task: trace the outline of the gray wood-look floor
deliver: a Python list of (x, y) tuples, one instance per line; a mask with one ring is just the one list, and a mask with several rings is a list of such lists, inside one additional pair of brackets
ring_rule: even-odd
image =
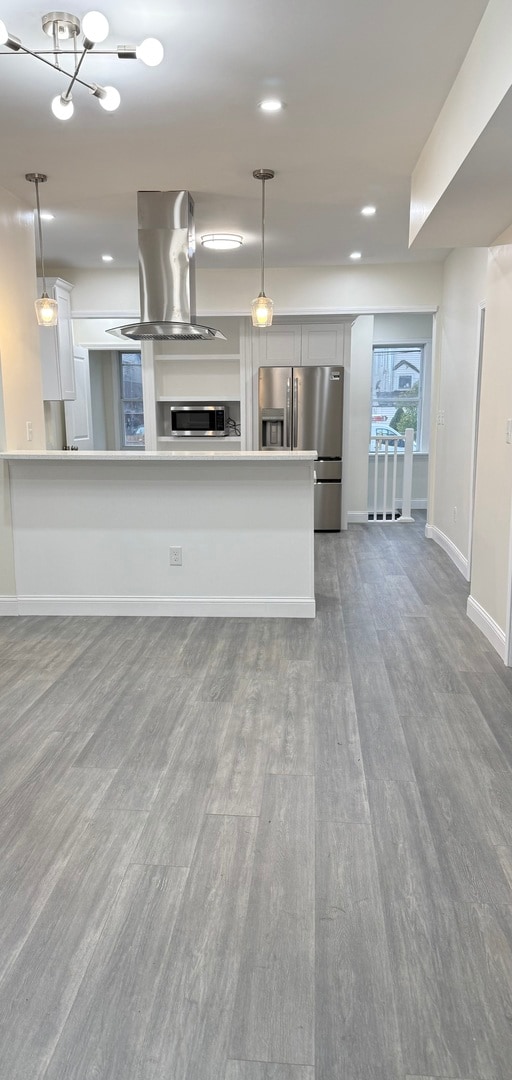
[(22, 618), (0, 619), (0, 1080), (512, 1080), (512, 675), (464, 614), (468, 588), (443, 551), (424, 538), (422, 519), (411, 525), (367, 525), (316, 538), (318, 615), (316, 620)]

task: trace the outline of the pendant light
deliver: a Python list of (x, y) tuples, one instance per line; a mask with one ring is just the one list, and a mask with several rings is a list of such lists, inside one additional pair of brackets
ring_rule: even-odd
[(251, 305), (252, 321), (253, 326), (263, 328), (271, 326), (273, 317), (273, 301), (265, 295), (264, 286), (264, 240), (265, 218), (265, 182), (274, 178), (275, 174), (273, 170), (267, 169), (260, 169), (253, 171), (253, 177), (262, 182), (262, 204), (261, 227), (261, 289), (258, 297), (253, 300)]
[(57, 325), (58, 316), (58, 306), (56, 301), (47, 297), (44, 256), (42, 236), (40, 202), (39, 199), (39, 184), (47, 181), (47, 175), (40, 173), (30, 173), (25, 176), (27, 181), (35, 184), (36, 194), (36, 208), (38, 228), (41, 265), (43, 288), (42, 296), (35, 301), (35, 307), (37, 320), (40, 326), (49, 327)]

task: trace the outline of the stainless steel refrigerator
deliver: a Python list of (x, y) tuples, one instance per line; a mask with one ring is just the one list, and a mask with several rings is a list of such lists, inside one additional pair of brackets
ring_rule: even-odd
[(330, 366), (302, 367), (259, 367), (258, 401), (259, 411), (259, 448), (265, 451), (288, 450), (316, 450), (318, 457), (315, 467), (315, 531), (339, 531), (341, 526), (342, 456), (343, 422), (343, 368)]

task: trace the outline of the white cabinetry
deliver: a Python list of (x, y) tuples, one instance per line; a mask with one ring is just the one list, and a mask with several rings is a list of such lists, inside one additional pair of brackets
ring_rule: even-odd
[[(71, 308), (71, 295), (72, 285), (58, 278), (47, 280), (47, 294), (58, 302), (58, 321), (55, 327), (40, 327), (40, 338), (42, 377), (43, 400), (72, 400), (76, 397)], [(38, 282), (41, 289), (42, 283)]]
[(264, 331), (255, 330), (253, 335), (260, 335), (255, 342), (259, 343), (258, 356), (258, 366), (282, 366), (345, 365), (347, 337), (350, 349), (350, 331), (351, 322), (328, 323), (278, 324)]

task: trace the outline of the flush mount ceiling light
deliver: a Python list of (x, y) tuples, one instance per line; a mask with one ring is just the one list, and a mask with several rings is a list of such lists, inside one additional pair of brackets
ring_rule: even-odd
[(253, 326), (263, 328), (271, 326), (273, 317), (273, 301), (265, 295), (264, 286), (264, 246), (265, 224), (265, 185), (266, 181), (273, 179), (275, 175), (275, 171), (268, 169), (260, 169), (253, 171), (253, 177), (262, 183), (261, 237), (261, 288), (258, 297), (253, 300), (251, 306), (252, 322)]
[(49, 327), (57, 325), (58, 311), (58, 306), (55, 300), (49, 298), (46, 289), (46, 283), (41, 223), (41, 214), (39, 196), (39, 184), (47, 181), (47, 175), (40, 173), (30, 173), (25, 176), (27, 181), (35, 184), (36, 194), (36, 212), (38, 227), (40, 255), (43, 287), (42, 297), (35, 301), (35, 307), (37, 320), (40, 326)]
[(366, 217), (370, 217), (375, 215), (376, 211), (376, 207), (372, 205), (366, 205), (361, 210), (361, 214)]
[(362, 258), (362, 253), (358, 251), (355, 251), (350, 254), (350, 258), (354, 260), (358, 260)]
[[(74, 110), (72, 91), (75, 83), (85, 86), (98, 101), (104, 110), (109, 112), (117, 109), (120, 103), (120, 95), (115, 87), (86, 82), (78, 76), (86, 55), (92, 51), (95, 45), (100, 44), (108, 37), (110, 23), (102, 13), (90, 10), (81, 21), (78, 16), (66, 12), (54, 11), (42, 16), (42, 31), (53, 40), (52, 49), (34, 51), (23, 45), (20, 40), (9, 32), (4, 22), (0, 19), (0, 45), (5, 45), (10, 52), (0, 52), (0, 55), (28, 54), (56, 70), (68, 80), (67, 89), (52, 99), (51, 108), (56, 118), (64, 120), (72, 117)], [(114, 50), (96, 50), (95, 55), (114, 55), (121, 59), (139, 59), (148, 66), (156, 66), (163, 58), (163, 47), (157, 39), (147, 38), (138, 46), (127, 45), (119, 46)], [(73, 56), (74, 71), (61, 66), (61, 57)], [(71, 48), (62, 48), (62, 43), (71, 45)], [(79, 46), (77, 38), (82, 34), (82, 41)], [(53, 61), (47, 58), (53, 55)]]
[(258, 106), (261, 111), (271, 113), (278, 112), (282, 110), (285, 104), (280, 100), (275, 98), (268, 98), (270, 99), (265, 99), (259, 102)]
[(222, 251), (235, 249), (242, 246), (243, 240), (242, 235), (234, 234), (211, 233), (213, 234), (206, 234), (201, 237), (201, 243), (204, 247)]
[(103, 254), (102, 256), (102, 260), (107, 263), (109, 263), (113, 261), (113, 256), (109, 254)]

